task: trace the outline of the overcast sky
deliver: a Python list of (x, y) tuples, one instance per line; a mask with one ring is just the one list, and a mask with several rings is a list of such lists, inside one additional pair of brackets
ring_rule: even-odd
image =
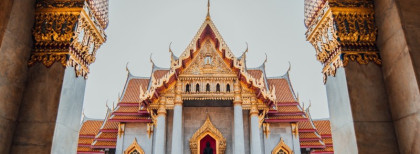
[[(170, 57), (168, 50), (169, 43), (172, 42), (172, 51), (178, 55), (184, 51), (195, 35), (205, 19), (207, 8), (207, 0), (110, 0), (109, 26), (106, 30), (107, 41), (99, 50), (96, 57), (96, 62), (91, 65), (87, 82), (84, 106), (85, 115), (91, 118), (104, 118), (106, 110), (106, 102), (111, 107), (113, 102), (117, 103), (118, 94), (122, 92), (127, 75), (125, 63), (129, 62), (128, 66), (132, 74), (138, 76), (150, 76), (152, 66), (149, 60), (149, 55), (153, 53), (152, 57), (156, 65), (160, 67), (169, 67)], [(305, 40), (304, 14), (304, 7), (303, 0), (266, 0), (262, 1), (250, 0), (211, 0), (211, 17), (221, 35), (234, 54), (239, 57), (246, 48), (246, 41), (249, 45), (249, 51), (247, 55), (247, 64), (248, 68), (261, 66), (267, 52), (268, 58), (266, 65), (267, 77), (284, 75), (291, 61), (292, 66), (290, 74), (294, 91), (299, 94), (301, 102), (305, 102), (306, 107), (311, 99), (312, 104), (310, 110), (313, 118), (329, 118), (326, 93), (321, 74), (322, 65), (316, 60), (314, 48)]]

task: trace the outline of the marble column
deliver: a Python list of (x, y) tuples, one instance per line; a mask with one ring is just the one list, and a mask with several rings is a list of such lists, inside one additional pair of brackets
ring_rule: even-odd
[(160, 103), (161, 103), (158, 110), (157, 120), (156, 129), (155, 139), (154, 150), (154, 154), (165, 154), (166, 148), (166, 144), (165, 146), (166, 140), (166, 109), (164, 104), (166, 100), (165, 99), (164, 97), (161, 97)]
[(172, 135), (172, 150), (171, 150), (173, 154), (179, 154), (183, 153), (183, 135), (182, 116), (182, 102), (183, 104), (181, 97), (181, 82), (179, 81), (177, 82), (175, 100), (174, 105), (175, 103), (174, 110), (173, 122)]
[(233, 100), (234, 106), (234, 130), (233, 137), (234, 143), (233, 152), (236, 154), (241, 154), (245, 153), (244, 140), (244, 131), (243, 118), (242, 103), (240, 86), (239, 81), (235, 81), (237, 82), (234, 84), (235, 98), (234, 102)]
[(253, 97), (251, 99), (252, 106), (251, 107), (250, 114), (250, 118), (251, 140), (251, 154), (260, 154), (262, 150), (261, 147), (261, 140), (259, 132), (259, 124), (258, 111), (256, 103), (256, 99), (257, 98)]

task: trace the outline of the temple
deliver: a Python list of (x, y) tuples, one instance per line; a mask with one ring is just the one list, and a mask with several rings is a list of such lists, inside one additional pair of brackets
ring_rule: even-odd
[(177, 154), (186, 153), (199, 154), (250, 153), (255, 154), (334, 153), (329, 119), (317, 120), (312, 120), (309, 111), (309, 107), (304, 108), (293, 90), (289, 75), (290, 67), (283, 75), (267, 78), (265, 70), (265, 61), (261, 66), (254, 68), (248, 68), (246, 64), (246, 54), (248, 50), (238, 57), (233, 54), (217, 30), (208, 12), (206, 18), (196, 35), (183, 53), (177, 56), (169, 48), (171, 64), (169, 68), (158, 67), (151, 60), (153, 67), (151, 75), (146, 77), (135, 76), (127, 69), (127, 79), (121, 95), (116, 106), (108, 109), (104, 119), (90, 119), (84, 116), (79, 135), (77, 153), (81, 153), (157, 154), (170, 153)]

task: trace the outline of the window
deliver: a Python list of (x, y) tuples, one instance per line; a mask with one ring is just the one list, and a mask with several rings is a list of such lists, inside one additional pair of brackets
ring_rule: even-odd
[(200, 92), (200, 86), (197, 82), (196, 87), (196, 92)]
[(204, 61), (206, 65), (210, 65), (212, 60), (211, 57), (212, 56), (206, 56), (204, 60)]
[(216, 87), (216, 92), (220, 92), (220, 84), (217, 84)]
[(226, 86), (226, 92), (230, 92), (230, 85), (228, 83)]
[(207, 82), (206, 88), (206, 92), (210, 92), (210, 86)]
[(286, 154), (286, 153), (283, 149), (281, 150), (276, 154)]
[(190, 92), (190, 84), (187, 84), (186, 87), (185, 91), (188, 92)]
[(136, 150), (135, 150), (130, 153), (131, 154), (141, 154)]

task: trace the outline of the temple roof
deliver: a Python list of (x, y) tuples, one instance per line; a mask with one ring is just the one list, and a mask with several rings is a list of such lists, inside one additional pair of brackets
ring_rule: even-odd
[(138, 77), (130, 75), (128, 76), (126, 83), (125, 88), (124, 88), (121, 100), (121, 102), (126, 103), (139, 103), (140, 101), (139, 94), (140, 96), (140, 87), (144, 89), (142, 90), (146, 90), (150, 81), (150, 79), (146, 77)]
[(318, 131), (321, 135), (331, 135), (331, 130), (330, 121), (328, 120), (314, 120), (313, 122)]
[(316, 17), (318, 10), (320, 10), (324, 4), (325, 4), (326, 0), (305, 0), (304, 3), (304, 22), (306, 27), (307, 27), (311, 24), (312, 20)]
[(95, 136), (99, 131), (99, 130), (103, 123), (103, 120), (94, 119), (90, 119), (85, 117), (83, 117), (83, 120), (82, 125), (79, 132), (79, 137), (77, 151), (78, 154), (87, 153), (99, 153), (103, 154), (104, 152), (99, 149), (93, 149), (91, 148), (91, 144), (94, 142)]
[(92, 12), (95, 16), (99, 22), (99, 23), (103, 29), (106, 29), (108, 25), (109, 20), (108, 16), (109, 10), (109, 0), (85, 0), (87, 1), (90, 8)]

